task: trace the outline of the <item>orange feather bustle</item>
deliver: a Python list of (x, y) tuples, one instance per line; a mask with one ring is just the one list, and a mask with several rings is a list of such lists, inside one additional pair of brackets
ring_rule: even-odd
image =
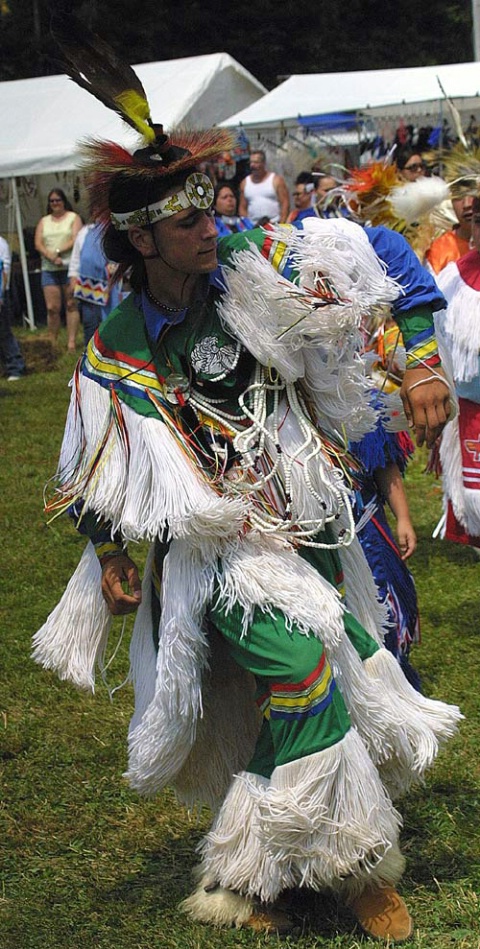
[(365, 168), (353, 169), (351, 173), (351, 180), (345, 183), (346, 190), (361, 194), (375, 191), (377, 194), (386, 194), (390, 192), (392, 188), (400, 183), (398, 173), (395, 165), (386, 165), (382, 162), (375, 162)]

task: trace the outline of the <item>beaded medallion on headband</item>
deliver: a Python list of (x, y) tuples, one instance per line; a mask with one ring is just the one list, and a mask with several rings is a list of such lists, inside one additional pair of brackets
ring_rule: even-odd
[(162, 219), (169, 217), (191, 207), (200, 210), (206, 210), (210, 208), (214, 199), (214, 190), (211, 180), (203, 173), (197, 172), (189, 175), (185, 183), (184, 188), (163, 199), (136, 210), (123, 213), (111, 213), (110, 217), (112, 223), (117, 230), (126, 230), (133, 226), (144, 226), (151, 225)]

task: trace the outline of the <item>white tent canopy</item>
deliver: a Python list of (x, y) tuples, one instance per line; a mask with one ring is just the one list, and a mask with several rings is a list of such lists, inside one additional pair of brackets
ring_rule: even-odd
[[(69, 170), (78, 167), (77, 143), (84, 138), (94, 136), (119, 142), (127, 146), (135, 144), (138, 140), (115, 114), (63, 74), (1, 83), (0, 108), (0, 127), (2, 131), (2, 147), (0, 153), (0, 178)], [(244, 67), (225, 52), (143, 64), (134, 67), (145, 88), (154, 120), (162, 123), (166, 129), (179, 124), (196, 128), (209, 127), (236, 111), (249, 106), (267, 91)]]
[[(13, 203), (25, 289), (28, 323), (32, 329), (35, 324), (28, 272), (17, 178), (69, 171), (79, 167), (78, 142), (88, 137), (113, 140), (127, 147), (135, 147), (140, 138), (114, 113), (63, 74), (1, 83), (0, 108), (0, 126), (2, 130), (2, 147), (0, 153), (0, 179), (11, 178)], [(162, 123), (165, 129), (180, 125), (197, 129), (210, 127), (237, 110), (247, 107), (267, 91), (262, 84), (227, 53), (217, 53), (208, 55), (142, 64), (134, 67), (145, 89), (154, 121)]]
[(303, 117), (340, 112), (357, 112), (400, 104), (423, 103), (442, 100), (443, 96), (438, 80), (442, 83), (445, 93), (458, 104), (458, 98), (472, 99), (480, 94), (480, 62), (381, 70), (294, 75), (247, 108), (232, 114), (220, 124), (230, 127), (242, 125), (248, 128), (266, 128), (283, 124), (287, 126), (296, 125), (299, 116)]

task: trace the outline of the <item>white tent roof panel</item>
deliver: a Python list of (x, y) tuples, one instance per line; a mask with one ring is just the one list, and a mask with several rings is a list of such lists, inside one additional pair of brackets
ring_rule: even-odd
[(232, 115), (220, 124), (227, 126), (265, 126), (282, 123), (294, 124), (298, 117), (345, 111), (361, 111), (365, 109), (402, 103), (415, 103), (443, 98), (438, 78), (450, 98), (480, 96), (480, 62), (445, 65), (364, 71), (294, 75), (252, 105)]
[[(68, 170), (78, 166), (77, 143), (84, 138), (93, 136), (118, 142), (128, 147), (137, 144), (138, 138), (115, 114), (63, 74), (1, 83), (0, 108), (0, 126), (2, 130), (2, 147), (0, 153), (0, 178)], [(154, 120), (162, 122), (166, 129), (176, 125), (199, 128), (212, 126), (236, 110), (245, 108), (266, 92), (265, 88), (243, 67), (225, 52), (143, 64), (134, 67), (145, 88)]]

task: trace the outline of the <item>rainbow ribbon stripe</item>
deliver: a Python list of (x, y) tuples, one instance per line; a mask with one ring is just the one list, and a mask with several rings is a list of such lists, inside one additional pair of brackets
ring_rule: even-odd
[(269, 693), (259, 698), (257, 703), (266, 719), (300, 720), (320, 714), (332, 701), (336, 685), (330, 665), (324, 653), (318, 665), (308, 677), (297, 683), (275, 683), (270, 686)]

